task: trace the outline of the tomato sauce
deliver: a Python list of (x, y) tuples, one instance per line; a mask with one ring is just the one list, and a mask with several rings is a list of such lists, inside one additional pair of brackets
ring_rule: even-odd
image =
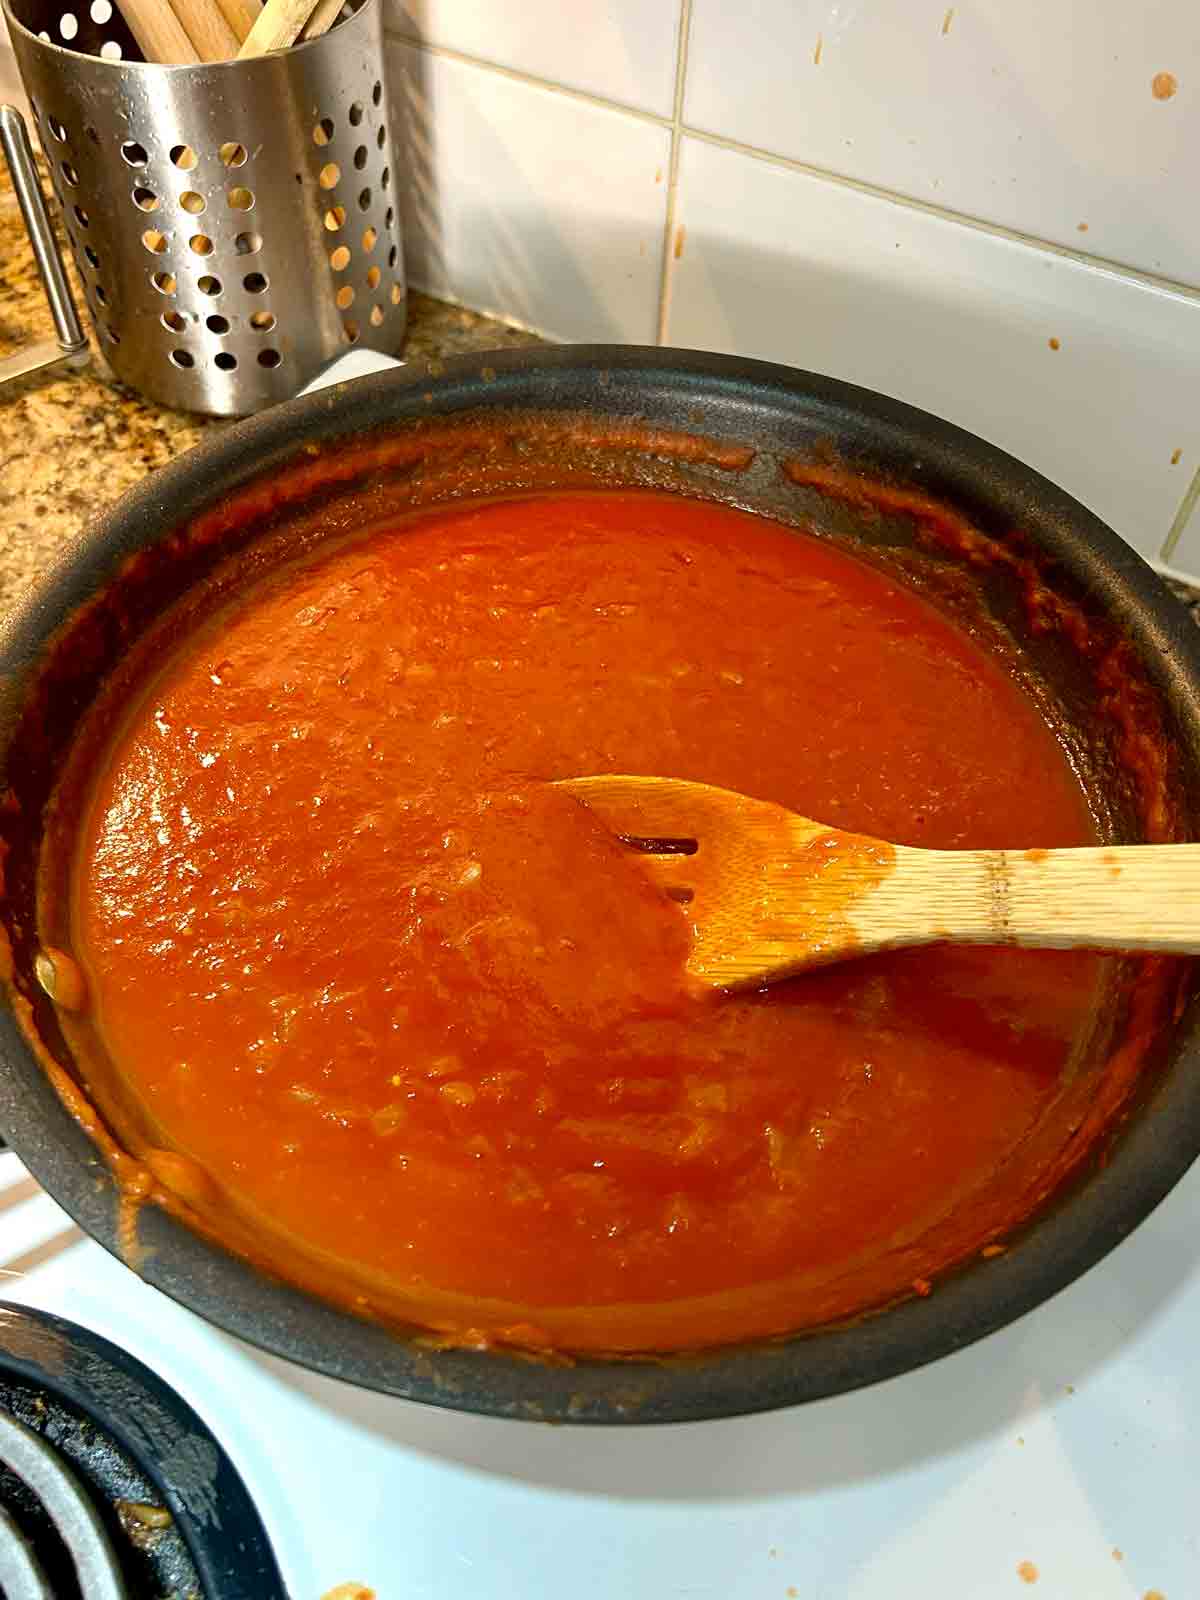
[(546, 780), (609, 771), (670, 775), (741, 790), (847, 829), (929, 847), (1047, 847), (1095, 841), (1084, 794), (1056, 737), (1005, 662), (906, 583), (831, 544), (728, 508), (647, 491), (535, 495), (424, 512), (256, 580), (175, 649), (124, 722), (91, 789), (74, 871), (72, 944), (91, 993), (91, 1023), (116, 1069), (132, 1143), (196, 1177), (182, 1188), (211, 1231), (237, 1222), (267, 1265), (382, 1316), (411, 1318), (455, 1336), (589, 1349), (671, 1349), (784, 1331), (885, 1301), (981, 1242), (1023, 1202), (1009, 1161), (1052, 1105), (1091, 1026), (1101, 965), (1092, 955), (936, 948), (847, 963), (750, 995), (696, 997), (682, 982), (690, 928), (593, 816)]

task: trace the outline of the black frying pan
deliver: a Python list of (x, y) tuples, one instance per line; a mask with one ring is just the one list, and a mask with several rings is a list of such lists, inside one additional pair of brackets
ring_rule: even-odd
[[(514, 350), (452, 361), (437, 373), (393, 371), (295, 401), (225, 430), (151, 478), (107, 512), (8, 623), (0, 640), (0, 751), (12, 802), (0, 812), (7, 887), (0, 914), (13, 951), (12, 999), (30, 1004), (42, 1046), (70, 1068), (69, 1055), (34, 978), (33, 894), (44, 806), (80, 713), (142, 625), (238, 545), (318, 510), (336, 520), (349, 495), (366, 504), (402, 503), (431, 471), (445, 493), (497, 487), (497, 462), (508, 449), (513, 483), (529, 470), (537, 479), (658, 484), (763, 510), (932, 573), (951, 603), (963, 586), (1020, 642), (1048, 697), (1072, 726), (1109, 838), (1144, 839), (1144, 795), (1103, 728), (1106, 686), (1061, 628), (1030, 625), (1029, 580), (1120, 647), (1138, 688), (1137, 711), (1161, 751), (1168, 837), (1200, 837), (1200, 633), (1141, 558), (1079, 504), (1009, 456), (945, 422), (858, 388), (802, 372), (720, 356), (622, 347)], [(1135, 1099), (1002, 1256), (950, 1272), (929, 1295), (786, 1341), (676, 1360), (547, 1366), (503, 1354), (430, 1350), (270, 1279), (151, 1206), (141, 1216), (145, 1278), (210, 1321), (274, 1353), (357, 1384), (432, 1403), (502, 1416), (594, 1422), (677, 1421), (751, 1412), (829, 1395), (902, 1373), (968, 1344), (1037, 1306), (1101, 1258), (1163, 1199), (1200, 1151), (1200, 1054), (1190, 996), (1192, 967), (1179, 966), (1180, 1018), (1161, 1016)], [(103, 1245), (117, 1251), (116, 1188), (88, 1136), (66, 1111), (8, 1007), (0, 1015), (0, 1130), (51, 1194)], [(986, 571), (946, 549), (915, 551), (913, 518), (889, 516), (788, 483), (783, 461), (830, 462), (919, 489), (956, 510), (1019, 559)], [(332, 440), (440, 428), (445, 446), (421, 467), (385, 449), (368, 462)], [(711, 451), (684, 451), (665, 432), (752, 447), (753, 463), (735, 472)], [(262, 482), (286, 486), (239, 518), (205, 515)]]

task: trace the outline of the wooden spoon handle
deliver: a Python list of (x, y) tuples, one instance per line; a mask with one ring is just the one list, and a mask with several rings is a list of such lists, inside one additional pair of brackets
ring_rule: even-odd
[(260, 55), (291, 46), (304, 28), (314, 8), (315, 0), (268, 0), (239, 50), (239, 59)]
[(123, 17), (148, 62), (167, 64), (197, 64), (200, 59), (198, 51), (165, 0), (119, 0), (119, 6)]
[(187, 34), (201, 61), (214, 62), (234, 59), (238, 52), (240, 40), (215, 0), (171, 0), (171, 9)]
[(345, 4), (345, 0), (318, 0), (302, 32), (301, 38), (306, 41), (318, 37), (327, 31), (337, 19)]
[[(894, 869), (867, 899), (854, 919), (869, 920), (873, 932), (880, 931), (881, 918), (923, 923), (927, 939), (1051, 948), (1085, 947), (1181, 953), (1200, 952), (1200, 843), (1156, 846), (1096, 847), (1049, 850), (942, 852), (897, 848)], [(913, 911), (924, 903), (919, 920)]]
[(217, 0), (223, 15), (237, 38), (239, 45), (245, 40), (261, 10), (260, 0)]

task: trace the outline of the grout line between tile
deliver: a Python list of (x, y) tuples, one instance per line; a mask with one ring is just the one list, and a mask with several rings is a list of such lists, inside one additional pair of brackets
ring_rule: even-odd
[[(387, 29), (387, 37), (430, 54), (492, 72), (506, 78), (671, 131), (673, 157), (677, 159), (677, 144), (685, 137), (865, 195), (993, 237), (1041, 251), (1079, 265), (1200, 303), (1200, 287), (1064, 245), (963, 212), (956, 211), (718, 134), (690, 126), (674, 115), (667, 117), (495, 63), (475, 55), (444, 46), (428, 44), (400, 30)], [(682, 110), (681, 82), (677, 67), (677, 110)], [(690, 30), (691, 0), (682, 0)]]
[(674, 274), (673, 270), (679, 161), (682, 141), (682, 125), (693, 0), (680, 0), (679, 36), (674, 89), (667, 191), (661, 253), (656, 338), (656, 343), (662, 347), (666, 342)]
[[(515, 69), (451, 47), (431, 44), (401, 30), (386, 29), (386, 37), (433, 56), (483, 69), (509, 80), (536, 87), (597, 108), (616, 112), (667, 130), (673, 127), (673, 118), (649, 112), (622, 102), (571, 87), (549, 79)], [(691, 0), (685, 0), (689, 8)]]
[(1189, 485), (1182, 498), (1161, 550), (1160, 558), (1163, 563), (1170, 564), (1188, 522), (1200, 497), (1200, 466), (1195, 472)]
[(704, 143), (762, 161), (768, 164), (844, 188), (997, 238), (1029, 247), (1109, 275), (1175, 294), (1200, 304), (1200, 288), (1168, 277), (1055, 243), (985, 219), (942, 207), (761, 148), (685, 125), (680, 129), (683, 134)]

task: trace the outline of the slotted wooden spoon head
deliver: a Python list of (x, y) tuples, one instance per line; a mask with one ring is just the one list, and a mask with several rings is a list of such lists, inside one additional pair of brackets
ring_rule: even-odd
[(639, 853), (639, 863), (661, 890), (678, 901), (692, 924), (694, 943), (686, 968), (694, 979), (720, 989), (752, 988), (807, 967), (838, 961), (866, 949), (852, 916), (853, 906), (892, 870), (895, 848), (882, 841), (840, 831), (774, 804), (713, 786), (675, 779), (625, 775), (599, 775), (561, 781), (559, 785), (594, 812), (611, 830)]

